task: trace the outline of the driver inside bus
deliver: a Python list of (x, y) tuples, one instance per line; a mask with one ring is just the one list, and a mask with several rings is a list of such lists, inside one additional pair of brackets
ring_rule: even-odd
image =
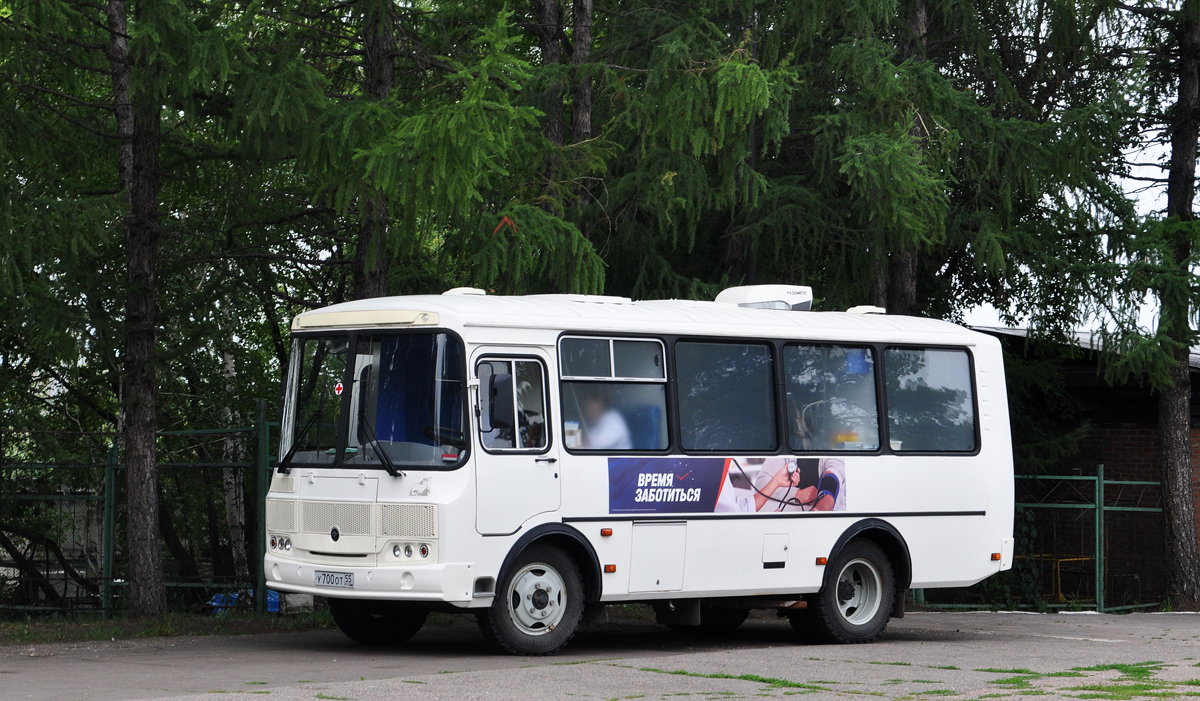
[(583, 425), (584, 448), (592, 450), (629, 450), (633, 448), (630, 430), (622, 414), (611, 406), (603, 390), (596, 388), (582, 396), (581, 406)]

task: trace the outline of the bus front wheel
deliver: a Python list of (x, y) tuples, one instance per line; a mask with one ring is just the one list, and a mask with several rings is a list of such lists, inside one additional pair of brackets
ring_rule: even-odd
[(573, 636), (581, 620), (583, 609), (583, 589), (579, 568), (571, 558), (557, 548), (534, 545), (521, 552), (515, 559), (497, 590), (493, 605), (477, 615), (484, 635), (512, 655), (550, 655), (565, 646)]
[(813, 598), (804, 618), (805, 627), (820, 641), (828, 643), (866, 643), (878, 637), (887, 625), (894, 601), (895, 581), (892, 566), (884, 551), (872, 541), (857, 538), (845, 545), (831, 564), (831, 576), (824, 589)]
[(328, 602), (332, 616), (337, 626), (346, 636), (363, 645), (380, 646), (399, 644), (414, 636), (425, 623), (429, 609), (423, 605), (405, 602), (370, 600), (357, 600), (329, 598)]

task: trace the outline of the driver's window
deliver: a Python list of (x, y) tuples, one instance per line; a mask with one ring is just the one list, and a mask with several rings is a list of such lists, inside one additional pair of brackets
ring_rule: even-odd
[[(541, 451), (548, 445), (544, 368), (538, 360), (488, 358), (479, 363), (477, 370), (481, 391), (480, 414), (480, 437), (484, 448), (490, 451)], [(515, 418), (515, 426), (494, 427), (491, 414), (494, 401), (512, 401), (514, 411), (510, 412)], [(497, 378), (506, 375), (511, 378), (512, 396), (489, 398), (487, 392)], [(493, 427), (483, 432), (482, 427)]]

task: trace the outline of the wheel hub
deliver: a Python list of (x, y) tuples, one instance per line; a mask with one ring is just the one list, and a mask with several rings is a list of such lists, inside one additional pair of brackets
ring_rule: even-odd
[(565, 586), (561, 576), (553, 568), (541, 563), (533, 563), (524, 567), (515, 575), (509, 588), (508, 597), (513, 622), (525, 633), (533, 635), (548, 633), (560, 622), (565, 612)]
[(848, 562), (839, 575), (836, 591), (838, 608), (843, 618), (852, 625), (863, 625), (871, 621), (879, 610), (882, 594), (882, 579), (878, 571), (872, 563), (864, 559), (856, 559)]

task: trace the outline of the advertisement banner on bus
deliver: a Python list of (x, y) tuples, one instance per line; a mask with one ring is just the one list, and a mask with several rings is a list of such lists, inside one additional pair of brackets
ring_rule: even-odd
[(792, 457), (781, 456), (766, 458), (722, 458), (652, 457), (609, 458), (609, 514), (633, 513), (689, 513), (819, 511), (844, 511), (846, 507), (846, 472), (843, 458)]

